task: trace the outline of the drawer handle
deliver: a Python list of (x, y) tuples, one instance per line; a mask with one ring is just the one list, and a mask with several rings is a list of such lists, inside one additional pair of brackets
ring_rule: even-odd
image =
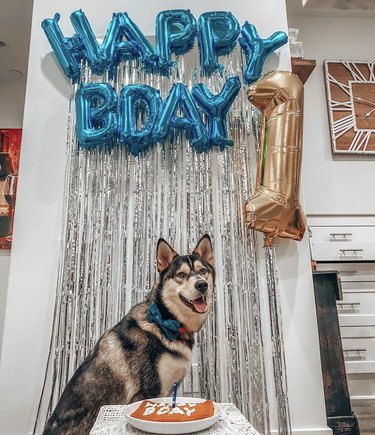
[(358, 274), (358, 271), (356, 270), (348, 270), (346, 271), (339, 271), (340, 275), (353, 275)]
[(350, 353), (356, 353), (367, 352), (367, 349), (365, 348), (360, 348), (356, 349), (343, 349), (343, 352)]
[(329, 241), (350, 241), (352, 240), (348, 237), (352, 236), (352, 233), (330, 233), (330, 237)]
[(366, 359), (365, 354), (367, 350), (365, 349), (343, 349), (343, 354), (345, 362), (346, 361), (355, 361), (364, 360)]
[(337, 305), (339, 309), (339, 311), (355, 311), (355, 308), (358, 308), (360, 305), (360, 303), (358, 302), (347, 303), (343, 302), (337, 302)]
[(354, 254), (351, 256), (358, 256), (359, 251), (360, 252), (363, 253), (364, 250), (362, 249), (355, 249), (351, 248), (353, 249), (341, 249), (339, 250), (342, 254), (344, 256), (348, 255), (345, 253), (350, 252)]

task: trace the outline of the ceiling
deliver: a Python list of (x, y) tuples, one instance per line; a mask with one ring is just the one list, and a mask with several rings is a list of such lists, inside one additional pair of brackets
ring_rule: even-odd
[[(6, 42), (7, 46), (5, 50), (0, 48), (0, 84), (17, 84), (26, 82), (29, 44), (33, 0), (0, 0), (0, 41)], [(13, 70), (19, 71), (24, 75), (22, 76), (16, 72), (9, 72)]]
[(302, 0), (305, 7), (310, 8), (332, 9), (345, 10), (364, 10), (362, 11), (371, 10), (375, 10), (375, 2), (372, 0)]
[(314, 16), (337, 17), (359, 17), (368, 18), (375, 17), (375, 0), (286, 0), (287, 10), (289, 16)]
[[(0, 84), (26, 84), (29, 42), (33, 0), (0, 0), (0, 41), (4, 41), (7, 45), (5, 50), (0, 49)], [(305, 16), (359, 17), (375, 17), (375, 0), (286, 0), (288, 15)], [(22, 76), (13, 70), (22, 72)]]

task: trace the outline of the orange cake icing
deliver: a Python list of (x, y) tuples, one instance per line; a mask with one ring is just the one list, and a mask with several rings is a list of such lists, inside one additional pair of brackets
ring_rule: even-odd
[(141, 404), (130, 416), (144, 420), (162, 422), (179, 422), (199, 420), (210, 417), (214, 415), (214, 410), (213, 401), (209, 400), (199, 403), (178, 403), (173, 409), (171, 404), (154, 402), (146, 400), (141, 403)]

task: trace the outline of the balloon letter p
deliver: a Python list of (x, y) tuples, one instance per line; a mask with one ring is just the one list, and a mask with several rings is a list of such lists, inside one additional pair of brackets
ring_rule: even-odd
[(167, 70), (175, 64), (170, 59), (172, 53), (179, 55), (183, 54), (190, 50), (194, 45), (194, 39), (196, 34), (197, 28), (196, 20), (189, 10), (177, 10), (162, 11), (158, 14), (156, 20), (156, 50), (158, 57), (158, 65), (163, 70)]
[(218, 63), (218, 56), (227, 55), (235, 48), (240, 29), (238, 21), (230, 12), (217, 11), (215, 12), (211, 12), (203, 13), (198, 20), (199, 24), (199, 44), (201, 65), (205, 73), (208, 75), (212, 74), (216, 70), (222, 70), (223, 66)]

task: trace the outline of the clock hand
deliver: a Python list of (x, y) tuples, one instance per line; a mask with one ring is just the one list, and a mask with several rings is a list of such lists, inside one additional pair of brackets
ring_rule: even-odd
[(373, 109), (369, 112), (368, 112), (361, 118), (364, 119), (372, 114), (375, 110), (375, 108)]
[(375, 103), (367, 100), (360, 97), (353, 96), (353, 99), (355, 99), (361, 102), (363, 102), (375, 107)]

